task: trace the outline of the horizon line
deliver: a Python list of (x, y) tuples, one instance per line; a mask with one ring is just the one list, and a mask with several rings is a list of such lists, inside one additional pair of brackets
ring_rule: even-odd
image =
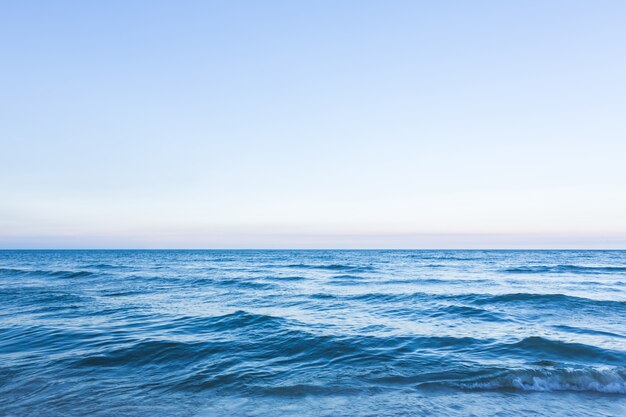
[(0, 251), (626, 251), (626, 248), (254, 248), (249, 248), (0, 248)]

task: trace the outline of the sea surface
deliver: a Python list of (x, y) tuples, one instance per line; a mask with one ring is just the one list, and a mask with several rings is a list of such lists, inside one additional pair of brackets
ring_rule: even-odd
[(152, 251), (0, 251), (0, 416), (491, 416), (626, 415), (626, 251)]

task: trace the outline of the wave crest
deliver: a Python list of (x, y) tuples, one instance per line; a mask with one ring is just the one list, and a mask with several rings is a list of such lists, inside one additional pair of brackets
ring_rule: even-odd
[(43, 276), (61, 278), (74, 278), (95, 276), (99, 274), (93, 272), (81, 270), (80, 271), (48, 270), (32, 270), (28, 269), (6, 268), (0, 268), (0, 274), (8, 276)]
[(474, 382), (457, 384), (462, 388), (469, 390), (508, 390), (531, 391), (542, 391), (546, 392), (561, 391), (596, 392), (614, 394), (626, 394), (626, 368), (622, 367), (594, 369), (531, 369), (510, 371), (502, 375), (489, 380), (482, 380)]
[(570, 265), (528, 265), (526, 266), (515, 267), (503, 269), (502, 272), (516, 274), (530, 274), (553, 273), (569, 273), (592, 274), (601, 274), (622, 273), (626, 272), (626, 266), (592, 266)]

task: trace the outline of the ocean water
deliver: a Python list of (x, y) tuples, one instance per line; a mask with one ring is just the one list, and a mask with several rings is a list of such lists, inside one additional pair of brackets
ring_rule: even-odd
[(565, 415), (626, 416), (626, 251), (285, 251), (0, 251), (0, 416), (450, 416)]

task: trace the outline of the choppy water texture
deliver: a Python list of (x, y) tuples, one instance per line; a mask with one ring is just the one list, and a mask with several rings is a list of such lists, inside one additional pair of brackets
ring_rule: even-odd
[(431, 415), (626, 415), (626, 251), (0, 251), (0, 416), (109, 416), (318, 415), (322, 416)]

